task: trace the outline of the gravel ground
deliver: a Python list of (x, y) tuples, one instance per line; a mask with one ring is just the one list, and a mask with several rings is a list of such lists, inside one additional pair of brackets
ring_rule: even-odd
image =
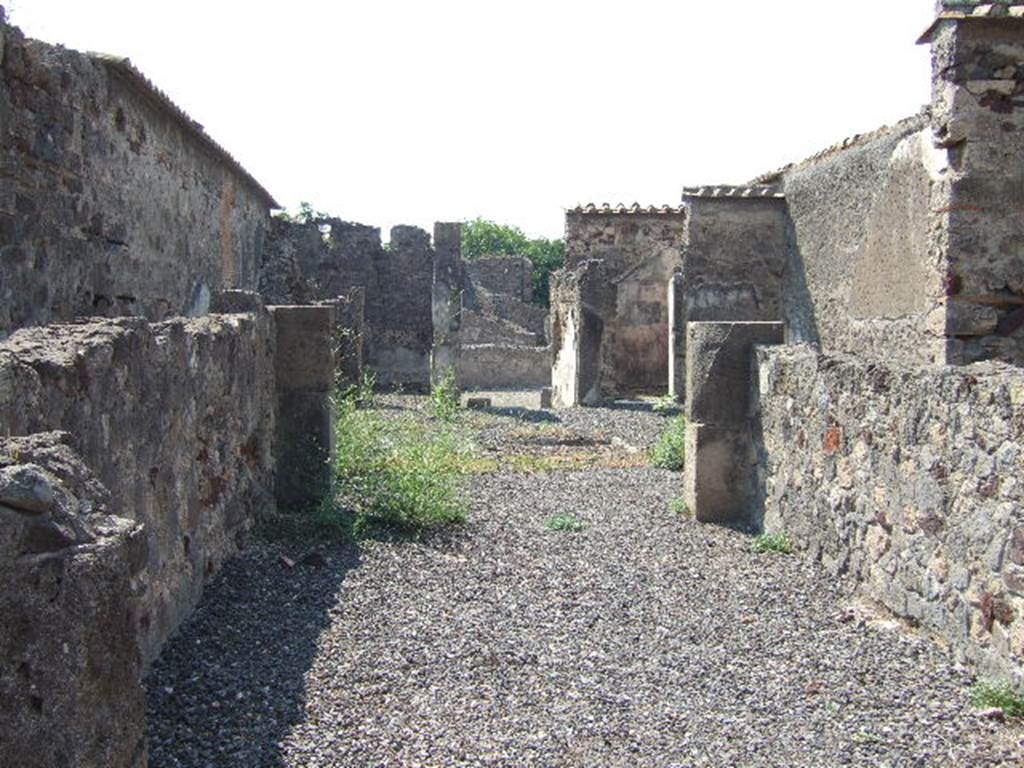
[[(979, 718), (966, 702), (970, 677), (926, 639), (849, 607), (843, 587), (797, 556), (753, 555), (748, 535), (679, 518), (667, 509), (679, 491), (680, 475), (647, 467), (597, 467), (582, 471), (486, 474), (473, 479), (471, 519), (458, 529), (412, 541), (368, 542), (325, 550), (326, 565), (286, 566), (272, 547), (254, 547), (226, 567), (192, 620), (168, 646), (148, 679), (150, 766), (727, 766), (1024, 766), (1024, 730)], [(551, 442), (570, 449), (575, 435), (641, 448), (653, 440), (665, 421), (634, 403), (619, 408), (474, 416), (483, 444), (494, 451)], [(545, 521), (569, 513), (584, 524), (577, 532), (550, 530)], [(393, 409), (419, 404), (415, 398), (391, 398), (383, 404)]]

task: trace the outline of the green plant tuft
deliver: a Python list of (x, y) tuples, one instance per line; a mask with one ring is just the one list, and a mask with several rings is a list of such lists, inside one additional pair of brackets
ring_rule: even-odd
[(755, 537), (752, 547), (754, 552), (759, 554), (772, 552), (782, 554), (791, 554), (793, 551), (793, 546), (788, 536), (782, 533), (769, 534), (765, 533)]
[(1009, 685), (983, 681), (976, 684), (971, 690), (971, 703), (977, 708), (1000, 708), (1007, 717), (1018, 718), (1024, 718), (1024, 693), (1017, 692)]
[(680, 415), (671, 419), (668, 425), (652, 448), (650, 454), (651, 461), (654, 466), (676, 471), (683, 470), (685, 462), (685, 445), (686, 423), (685, 416)]
[(681, 498), (676, 498), (670, 502), (670, 511), (674, 514), (687, 518), (692, 517), (692, 513), (687, 503)]
[(653, 411), (657, 413), (668, 414), (673, 413), (678, 411), (680, 406), (676, 399), (671, 395), (667, 394), (656, 399), (652, 407)]
[(584, 528), (584, 524), (573, 515), (561, 514), (548, 519), (545, 524), (550, 530), (557, 531), (578, 532)]
[(449, 371), (433, 386), (430, 398), (431, 412), (436, 419), (446, 422), (453, 420), (461, 409), (460, 393), (458, 388), (454, 371)]

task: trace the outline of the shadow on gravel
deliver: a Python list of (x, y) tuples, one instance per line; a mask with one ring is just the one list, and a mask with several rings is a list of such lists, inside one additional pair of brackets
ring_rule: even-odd
[(477, 409), (481, 412), (497, 416), (511, 417), (529, 423), (560, 423), (562, 420), (556, 415), (550, 411), (534, 409), (530, 409), (522, 407), (488, 407)]
[(305, 676), (317, 653), (318, 637), (331, 621), (330, 610), (346, 574), (360, 563), (359, 549), (349, 543), (322, 550), (323, 558), (312, 557), (304, 565), (300, 557), (292, 568), (271, 551), (258, 549), (244, 554), (227, 564), (215, 582), (207, 588), (199, 610), (169, 643), (147, 677), (149, 768), (174, 766), (269, 767), (285, 765), (279, 746), (293, 725), (304, 720)]

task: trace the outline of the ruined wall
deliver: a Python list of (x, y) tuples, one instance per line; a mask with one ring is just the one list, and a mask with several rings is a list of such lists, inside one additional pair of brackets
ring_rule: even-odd
[(143, 689), (141, 683), (141, 661), (135, 633), (137, 618), (130, 596), (140, 587), (137, 577), (146, 562), (145, 540), (138, 525), (114, 514), (108, 493), (74, 451), (68, 433), (46, 433), (20, 438), (0, 438), (0, 611), (0, 764), (25, 768), (51, 768), (55, 766), (109, 766), (113, 768), (136, 768), (145, 764)]
[(943, 149), (949, 164), (936, 188), (940, 202), (934, 206), (945, 231), (947, 255), (943, 286), (948, 297), (947, 335), (951, 337), (947, 355), (951, 364), (993, 359), (1024, 365), (1024, 221), (1020, 214), (1024, 201), (1024, 18), (1000, 16), (1010, 11), (998, 3), (982, 9), (994, 18), (941, 19), (926, 38), (933, 44), (933, 88), (931, 129), (936, 145)]
[(1024, 376), (1015, 368), (990, 364), (961, 368), (924, 368), (885, 366), (852, 357), (821, 356), (807, 346), (764, 348), (757, 351), (765, 530), (784, 532), (836, 573), (850, 572), (870, 596), (945, 637), (954, 648), (992, 674), (1011, 674), (1024, 682), (1024, 484)]
[(827, 151), (783, 173), (782, 184), (792, 221), (794, 245), (785, 286), (784, 316), (794, 340), (819, 342), (824, 348), (876, 358), (924, 363), (945, 362), (943, 249), (932, 216), (934, 190), (932, 182), (942, 158), (935, 155), (925, 117), (917, 116), (876, 134)]
[(686, 343), (688, 322), (723, 322), (775, 321), (782, 317), (782, 284), (787, 265), (790, 244), (789, 225), (784, 201), (774, 187), (709, 187), (684, 189), (683, 200), (687, 212), (682, 267), (666, 281), (669, 309), (669, 391), (680, 400), (685, 395)]
[(147, 553), (137, 598), (137, 633), (144, 658), (152, 659), (162, 642), (195, 607), (205, 583), (240, 546), (256, 513), (272, 504), (275, 413), (274, 334), (270, 317), (264, 310), (253, 314), (213, 315), (193, 320), (179, 319), (152, 325), (141, 319), (103, 320), (20, 330), (0, 346), (0, 435), (25, 435), (57, 429), (71, 433), (79, 454), (111, 493), (110, 509), (145, 526)]
[(553, 402), (556, 407), (568, 407), (584, 404), (597, 404), (602, 398), (600, 383), (605, 340), (605, 318), (610, 317), (614, 306), (614, 287), (609, 280), (603, 260), (578, 262), (572, 269), (566, 268), (553, 273), (551, 279), (551, 353), (552, 367), (551, 382)]
[(551, 349), (546, 347), (500, 344), (462, 344), (458, 365), (458, 378), (460, 386), (465, 389), (533, 389), (550, 386), (552, 374)]
[(275, 220), (263, 259), (265, 278), (262, 284), (268, 300), (302, 303), (311, 300), (325, 300), (348, 294), (353, 288), (362, 288), (364, 293), (363, 357), (365, 365), (372, 369), (381, 385), (428, 386), (430, 379), (430, 351), (433, 338), (431, 310), (434, 253), (429, 233), (416, 227), (400, 226), (392, 227), (389, 248), (383, 248), (379, 228), (326, 218), (315, 222), (299, 223)]
[(258, 263), (273, 198), (125, 60), (105, 59), (30, 40), (0, 20), (0, 175), (5, 179), (0, 188), (0, 339), (16, 328), (86, 315), (143, 315), (150, 319), (205, 312), (211, 292), (222, 287), (256, 288)]
[(465, 271), (468, 282), (467, 293), (475, 287), (479, 287), (491, 293), (508, 295), (527, 303), (531, 302), (533, 293), (532, 274), (532, 263), (526, 257), (512, 256), (491, 256), (465, 261)]
[(680, 209), (598, 208), (590, 206), (569, 211), (566, 217), (566, 269), (571, 270), (587, 260), (598, 259), (604, 262), (605, 273), (614, 289), (614, 301), (603, 318), (603, 337), (598, 388), (602, 399), (640, 393), (663, 393), (667, 390), (669, 351), (668, 282), (674, 272), (682, 266), (685, 237), (686, 213)]

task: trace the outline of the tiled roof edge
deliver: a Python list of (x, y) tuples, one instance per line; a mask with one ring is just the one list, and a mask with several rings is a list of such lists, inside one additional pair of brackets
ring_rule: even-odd
[(627, 206), (620, 204), (611, 207), (608, 203), (603, 203), (599, 206), (592, 203), (580, 205), (565, 211), (569, 214), (600, 215), (665, 215), (686, 213), (684, 208), (665, 205), (661, 206), (641, 206), (637, 203)]
[(862, 134), (856, 134), (826, 148), (806, 158), (761, 175), (751, 181), (750, 185), (777, 184), (785, 173), (797, 168), (815, 163), (853, 148), (863, 145), (892, 133), (905, 130), (920, 130), (927, 126), (930, 119), (930, 108), (926, 106), (917, 114), (899, 121), (892, 125), (883, 126), (873, 131)]

